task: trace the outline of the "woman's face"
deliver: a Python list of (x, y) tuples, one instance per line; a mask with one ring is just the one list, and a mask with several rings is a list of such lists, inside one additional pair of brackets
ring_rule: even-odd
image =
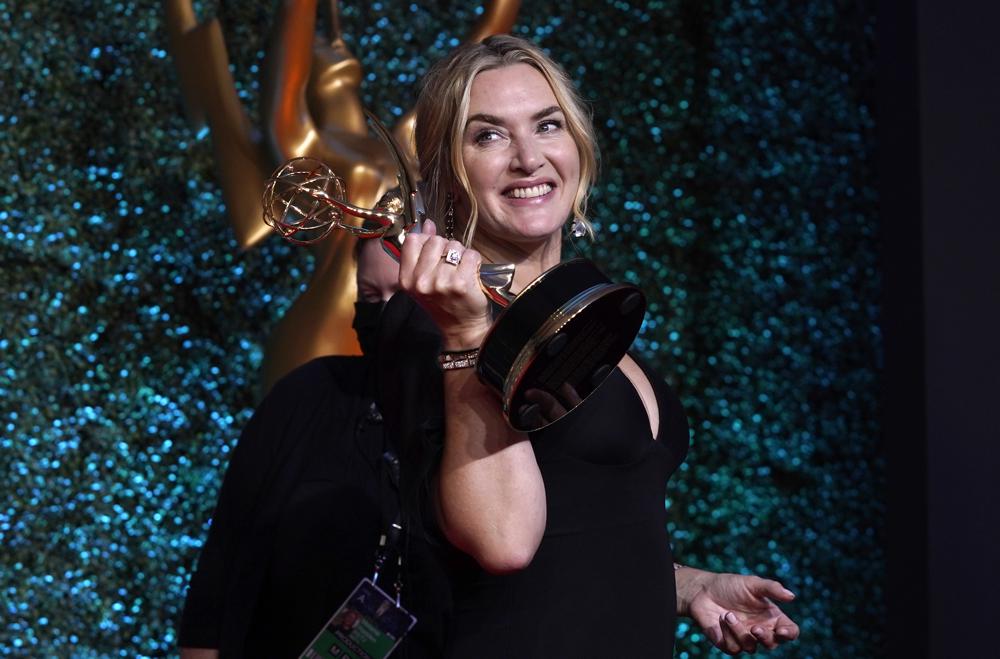
[(463, 133), (462, 156), (473, 194), (480, 205), (476, 244), (512, 244), (528, 247), (559, 237), (564, 223), (571, 213), (580, 177), (580, 161), (577, 146), (566, 125), (566, 118), (544, 76), (529, 64), (516, 64), (482, 72), (475, 77), (470, 92), (469, 116)]

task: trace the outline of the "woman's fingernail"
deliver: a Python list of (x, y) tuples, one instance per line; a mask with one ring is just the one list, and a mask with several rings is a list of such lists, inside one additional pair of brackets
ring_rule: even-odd
[(738, 623), (738, 619), (737, 618), (733, 612), (729, 612), (725, 614), (725, 619), (729, 624), (734, 624)]

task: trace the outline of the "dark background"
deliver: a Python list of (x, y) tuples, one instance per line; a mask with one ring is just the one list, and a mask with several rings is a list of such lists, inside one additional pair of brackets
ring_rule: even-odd
[(994, 33), (1000, 14), (995, 4), (881, 2), (878, 17), (879, 68), (880, 208), (884, 235), (886, 368), (885, 399), (889, 497), (888, 510), (889, 638), (893, 656), (963, 657), (991, 652), (982, 635), (992, 628), (1000, 573), (997, 560), (1000, 451), (996, 397), (1000, 390), (1000, 264), (1000, 215), (995, 204), (1000, 172), (1000, 57)]

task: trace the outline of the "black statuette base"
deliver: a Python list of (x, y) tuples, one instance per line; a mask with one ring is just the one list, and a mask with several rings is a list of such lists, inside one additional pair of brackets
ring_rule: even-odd
[(628, 349), (639, 330), (645, 309), (645, 298), (635, 286), (611, 283), (589, 260), (577, 259), (562, 263), (544, 273), (523, 291), (500, 316), (481, 347), (477, 369), (481, 379), (500, 393), (506, 418), (515, 430), (536, 431), (557, 420), (576, 407), (601, 385)]

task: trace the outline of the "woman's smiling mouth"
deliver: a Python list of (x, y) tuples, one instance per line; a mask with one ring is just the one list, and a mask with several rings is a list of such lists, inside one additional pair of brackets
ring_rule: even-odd
[(517, 199), (526, 199), (544, 196), (553, 190), (553, 186), (549, 182), (527, 187), (520, 187), (514, 188), (505, 192), (504, 196)]

